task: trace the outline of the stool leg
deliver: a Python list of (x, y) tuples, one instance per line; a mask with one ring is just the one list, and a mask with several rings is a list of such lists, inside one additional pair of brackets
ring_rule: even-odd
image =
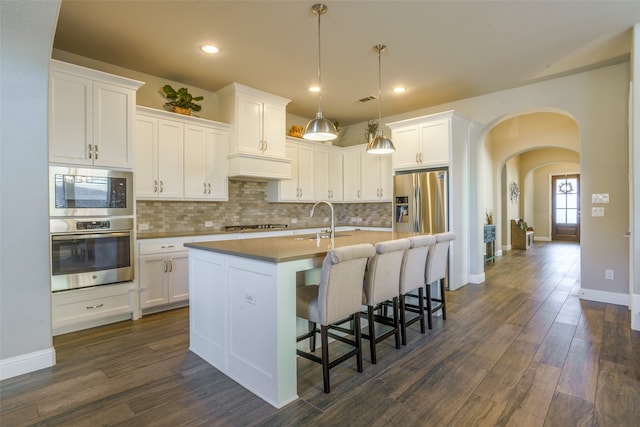
[(418, 290), (419, 302), (419, 311), (420, 321), (421, 333), (424, 334), (425, 332), (425, 324), (424, 317), (425, 313), (424, 302), (424, 291), (422, 287), (421, 286)]
[(330, 393), (329, 365), (329, 359), (328, 336), (328, 326), (321, 325), (321, 334), (322, 356), (323, 377), (324, 387), (324, 393)]
[[(405, 310), (406, 308), (405, 295), (400, 295), (400, 323), (401, 335), (402, 345), (406, 345), (407, 344), (406, 333), (406, 314)], [(423, 326), (424, 328), (424, 323)]]
[(377, 364), (376, 351), (376, 345), (374, 317), (374, 307), (368, 306), (367, 308), (368, 324), (371, 359), (372, 364)]
[(425, 287), (426, 289), (426, 303), (427, 301), (426, 313), (428, 317), (428, 328), (432, 330), (432, 310), (431, 289), (431, 284), (427, 283)]
[(400, 339), (399, 317), (398, 314), (399, 313), (398, 306), (398, 297), (394, 297), (392, 301), (393, 309), (393, 316), (394, 320), (393, 321), (395, 332), (395, 338), (396, 348), (399, 349), (401, 348)]
[(446, 320), (446, 311), (445, 290), (445, 283), (444, 279), (440, 279), (440, 284), (441, 302), (442, 316), (443, 320)]
[(311, 352), (315, 352), (316, 346), (316, 323), (314, 322), (308, 321), (309, 327), (309, 331), (313, 333), (310, 337), (309, 342), (310, 350)]
[(362, 357), (361, 334), (361, 330), (360, 313), (353, 315), (354, 331), (354, 337), (357, 350), (356, 359), (357, 357), (357, 371), (362, 373), (363, 369)]

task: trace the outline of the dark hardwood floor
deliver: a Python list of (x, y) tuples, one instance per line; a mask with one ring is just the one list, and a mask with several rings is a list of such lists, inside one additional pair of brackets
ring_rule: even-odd
[(321, 366), (298, 358), (298, 400), (277, 411), (188, 351), (188, 309), (180, 309), (121, 323), (54, 337), (58, 365), (0, 382), (0, 425), (5, 426), (45, 425), (50, 426), (192, 426), (387, 426), (391, 425), (430, 426), (640, 426), (640, 333), (631, 331), (627, 307), (579, 300), (579, 245), (572, 243), (536, 243), (530, 250), (513, 250), (486, 267), (487, 282), (448, 292), (448, 320), (434, 318), (434, 328), (422, 336), (416, 323), (409, 328), (408, 345), (397, 351), (391, 339), (379, 345), (378, 365), (371, 365), (366, 344), (364, 352), (364, 373), (355, 372), (355, 359), (331, 370), (332, 393), (323, 394)]

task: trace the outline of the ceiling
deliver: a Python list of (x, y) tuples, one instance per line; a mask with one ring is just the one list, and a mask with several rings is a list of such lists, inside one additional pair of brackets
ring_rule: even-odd
[[(631, 43), (631, 27), (640, 21), (640, 1), (325, 1), (329, 11), (321, 17), (322, 108), (326, 117), (346, 125), (378, 118), (377, 100), (361, 103), (356, 100), (378, 94), (378, 56), (372, 47), (384, 43), (388, 49), (382, 53), (382, 116), (389, 116), (484, 94), (628, 60)], [(318, 109), (318, 96), (307, 89), (317, 82), (318, 54), (318, 17), (310, 10), (315, 1), (202, 1), (62, 0), (53, 48), (211, 91), (215, 91), (234, 81), (291, 99), (287, 112), (311, 118)], [(217, 45), (221, 51), (215, 55), (206, 55), (198, 49), (205, 43)], [(390, 93), (393, 86), (405, 86), (408, 92), (400, 95)]]

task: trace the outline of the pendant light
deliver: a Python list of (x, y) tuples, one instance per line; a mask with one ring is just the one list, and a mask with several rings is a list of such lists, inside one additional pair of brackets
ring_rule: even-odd
[(374, 138), (368, 143), (366, 151), (371, 154), (388, 154), (394, 152), (395, 148), (392, 141), (384, 136), (384, 132), (381, 128), (381, 100), (382, 96), (381, 75), (381, 52), (387, 49), (385, 45), (377, 45), (372, 48), (378, 53), (379, 77), (379, 88), (378, 92), (379, 108), (379, 114), (378, 129)]
[(323, 4), (316, 4), (312, 6), (312, 11), (318, 16), (318, 79), (319, 95), (317, 116), (306, 125), (303, 135), (304, 139), (315, 141), (330, 141), (336, 139), (338, 135), (335, 127), (333, 123), (323, 117), (323, 113), (321, 107), (321, 93), (322, 89), (321, 80), (320, 25), (320, 19), (321, 15), (325, 14), (327, 10), (327, 6)]

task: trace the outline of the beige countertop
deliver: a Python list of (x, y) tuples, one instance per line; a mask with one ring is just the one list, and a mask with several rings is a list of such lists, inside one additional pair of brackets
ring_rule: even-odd
[[(233, 255), (259, 260), (268, 261), (277, 263), (325, 256), (328, 250), (332, 248), (331, 239), (322, 239), (318, 242), (315, 235), (300, 235), (236, 240), (190, 243), (184, 244), (187, 248)], [(363, 243), (375, 244), (379, 242), (418, 235), (420, 233), (402, 233), (387, 231), (375, 231), (353, 230), (354, 231), (335, 232), (334, 247), (339, 247)]]

